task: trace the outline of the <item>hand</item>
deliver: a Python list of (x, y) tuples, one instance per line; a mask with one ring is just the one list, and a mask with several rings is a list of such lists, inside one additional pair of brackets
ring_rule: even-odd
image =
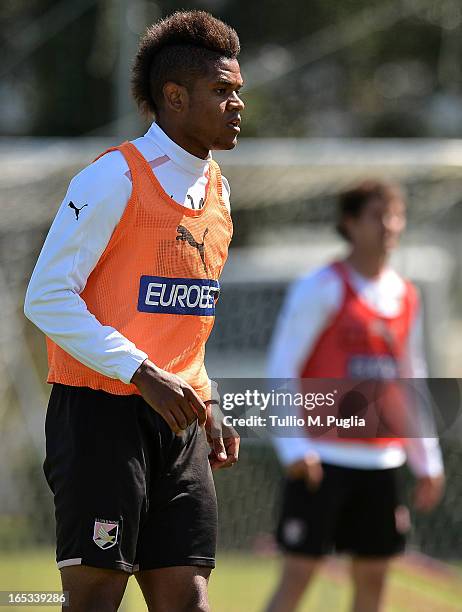
[(178, 435), (197, 419), (201, 427), (205, 424), (207, 416), (205, 405), (191, 386), (178, 376), (161, 369), (148, 360), (145, 360), (132, 377), (131, 382), (136, 385), (145, 401), (157, 412), (162, 416), (174, 433)]
[(238, 461), (240, 442), (240, 437), (234, 428), (223, 423), (223, 415), (219, 407), (216, 402), (206, 402), (207, 412), (207, 419), (205, 427), (207, 434), (207, 439), (211, 448), (209, 456), (209, 461), (212, 469), (214, 470), (231, 467)]
[(287, 467), (287, 475), (292, 479), (304, 479), (309, 490), (314, 491), (318, 489), (323, 479), (323, 469), (319, 457), (314, 451), (306, 454), (303, 458), (294, 462)]
[(439, 502), (444, 494), (445, 480), (444, 475), (440, 475), (435, 477), (426, 476), (418, 479), (414, 491), (414, 507), (418, 510), (424, 512), (430, 512)]

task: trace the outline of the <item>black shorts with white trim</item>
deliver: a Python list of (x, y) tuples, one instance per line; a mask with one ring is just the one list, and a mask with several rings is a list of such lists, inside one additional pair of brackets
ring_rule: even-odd
[(336, 552), (362, 557), (389, 557), (402, 552), (405, 546), (405, 535), (409, 528), (409, 513), (402, 500), (403, 492), (401, 468), (383, 469), (361, 469), (338, 466), (323, 463), (324, 478), (316, 491), (310, 491), (304, 480), (287, 480), (284, 487), (282, 510), (277, 532), (277, 539), (282, 549), (288, 553), (319, 557)]
[(174, 435), (164, 420), (139, 395), (119, 396), (91, 389), (54, 384), (46, 416), (46, 455), (44, 470), (47, 481), (54, 495), (57, 539), (57, 560), (59, 568), (79, 564), (102, 568), (117, 569), (129, 572), (185, 565), (215, 567), (217, 508), (215, 490), (208, 458), (208, 447), (204, 430), (194, 423), (180, 436)]

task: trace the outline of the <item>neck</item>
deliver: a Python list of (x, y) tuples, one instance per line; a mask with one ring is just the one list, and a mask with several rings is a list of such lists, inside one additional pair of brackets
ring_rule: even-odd
[(352, 266), (354, 270), (365, 277), (372, 278), (379, 276), (383, 272), (388, 260), (388, 255), (384, 253), (376, 253), (374, 254), (361, 252), (357, 249), (353, 248), (346, 260), (348, 264)]
[(211, 152), (195, 141), (191, 140), (178, 125), (170, 121), (165, 117), (158, 117), (155, 121), (170, 139), (187, 152), (201, 159), (206, 159)]

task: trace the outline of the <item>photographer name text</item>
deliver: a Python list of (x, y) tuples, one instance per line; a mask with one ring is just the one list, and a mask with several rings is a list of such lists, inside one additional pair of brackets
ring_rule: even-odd
[(365, 419), (355, 416), (345, 418), (341, 418), (331, 415), (325, 417), (308, 415), (305, 417), (298, 417), (290, 415), (282, 417), (275, 415), (270, 415), (267, 417), (253, 415), (245, 417), (234, 417), (230, 415), (225, 415), (223, 421), (225, 425), (235, 427), (267, 427), (278, 428), (311, 427), (330, 428), (334, 427), (346, 429), (353, 427), (365, 427), (366, 423)]

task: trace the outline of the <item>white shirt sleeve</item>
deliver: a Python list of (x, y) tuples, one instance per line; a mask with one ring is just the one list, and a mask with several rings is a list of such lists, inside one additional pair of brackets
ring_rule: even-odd
[[(435, 428), (435, 437), (415, 437), (406, 439), (405, 448), (409, 466), (416, 477), (431, 476), (437, 476), (444, 473), (444, 468), (441, 451)], [(411, 328), (407, 347), (403, 356), (402, 367), (402, 376), (408, 378), (425, 379), (428, 375), (427, 365), (425, 357), (424, 340), (423, 308), (420, 303)], [(429, 395), (425, 380), (418, 380), (419, 391), (425, 396)], [(420, 419), (433, 419), (431, 412), (419, 414)], [(427, 410), (423, 404), (427, 404), (429, 412), (431, 402), (423, 402), (422, 407), (423, 411)], [(426, 428), (422, 422), (422, 429)], [(431, 422), (430, 427), (435, 425)]]
[(406, 453), (409, 466), (414, 474), (417, 478), (426, 476), (433, 477), (444, 474), (444, 466), (438, 438), (412, 438), (406, 440)]
[(230, 185), (228, 180), (223, 176), (222, 177), (222, 197), (225, 204), (228, 210), (228, 212), (231, 212), (230, 199)]
[(425, 356), (424, 335), (424, 324), (423, 309), (420, 302), (411, 327), (408, 342), (404, 352), (400, 366), (401, 374), (402, 378), (427, 378), (428, 374), (428, 370)]
[[(298, 281), (291, 287), (278, 319), (271, 343), (268, 362), (268, 377), (274, 379), (297, 379), (305, 361), (312, 352), (318, 339), (341, 304), (343, 297), (343, 285), (337, 275), (328, 268), (323, 269)], [(308, 437), (287, 437), (273, 436), (272, 440), (281, 462), (286, 465), (295, 462), (311, 451), (312, 447)]]
[(298, 378), (303, 364), (312, 352), (317, 341), (327, 325), (331, 317), (338, 309), (343, 298), (343, 288), (342, 283), (335, 273), (328, 268), (324, 268), (319, 271), (296, 282), (290, 289), (287, 297), (279, 315), (270, 346), (267, 375), (271, 378)]
[[(131, 195), (131, 183), (125, 175), (126, 163), (120, 152), (111, 152), (86, 168), (73, 179), (49, 232), (34, 270), (27, 290), (24, 309), (26, 316), (49, 337), (71, 355), (87, 366), (109, 377), (118, 379), (128, 384), (138, 367), (148, 356), (115, 329), (101, 324), (88, 309), (80, 294), (85, 287), (88, 278), (104, 251)], [(79, 213), (69, 206), (70, 202), (79, 209)]]

